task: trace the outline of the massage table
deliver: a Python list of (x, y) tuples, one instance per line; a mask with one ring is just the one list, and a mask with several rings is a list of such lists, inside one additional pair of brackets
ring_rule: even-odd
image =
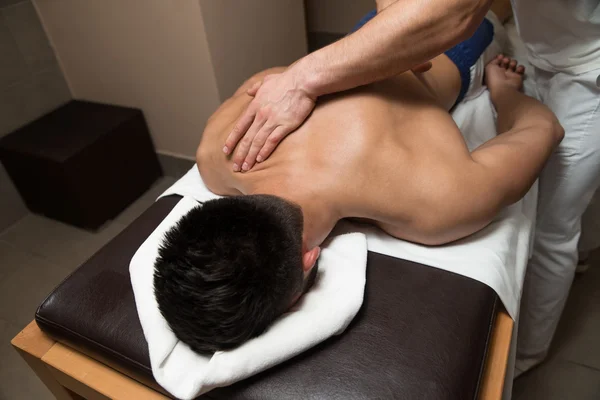
[[(522, 279), (529, 252), (521, 246), (520, 252), (513, 246), (519, 233), (526, 248), (535, 213), (535, 193), (531, 193), (528, 200), (511, 213), (530, 225), (511, 225), (515, 233), (498, 237), (508, 244), (486, 258), (491, 262), (500, 260), (499, 254), (504, 254), (505, 267), (514, 273), (512, 283), (507, 286), (514, 298), (474, 279), (445, 270), (444, 265), (428, 265), (370, 251), (367, 256), (366, 285), (363, 306), (343, 334), (332, 337), (313, 348), (283, 363), (233, 385), (208, 391), (200, 399), (492, 399), (509, 398), (514, 357), (514, 323), (503, 304), (509, 304), (510, 315), (516, 317)], [(153, 379), (147, 345), (137, 313), (129, 273), (129, 262), (141, 245), (178, 203), (182, 197), (174, 194), (161, 198), (135, 221), (61, 283), (40, 305), (32, 322), (12, 340), (12, 344), (58, 399), (161, 399), (169, 396)], [(508, 30), (509, 54), (525, 60), (513, 23)], [(474, 259), (468, 252), (457, 259), (447, 261), (454, 270), (460, 270), (457, 260), (469, 261), (468, 269), (472, 271), (485, 264), (472, 265)], [(490, 243), (485, 234), (466, 239), (485, 250)], [(533, 92), (526, 79), (525, 92)], [(472, 111), (466, 118), (480, 114)]]
[[(363, 306), (344, 334), (333, 337), (305, 353), (251, 378), (228, 387), (216, 389), (203, 395), (201, 399), (373, 399), (500, 399), (502, 394), (513, 324), (494, 291), (480, 282), (442, 270), (379, 254), (368, 252), (367, 283)], [(35, 314), (35, 320), (14, 338), (12, 344), (58, 399), (105, 399), (148, 399), (169, 398), (154, 381), (149, 365), (148, 350), (137, 315), (128, 270), (130, 259), (141, 244), (178, 202), (179, 196), (168, 196), (159, 200), (127, 228), (68, 277), (45, 299)]]

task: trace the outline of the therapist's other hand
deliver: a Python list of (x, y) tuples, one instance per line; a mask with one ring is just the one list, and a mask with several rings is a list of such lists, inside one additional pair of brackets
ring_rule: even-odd
[(237, 122), (227, 139), (223, 151), (228, 154), (237, 147), (232, 159), (234, 172), (250, 170), (257, 161), (261, 162), (267, 159), (281, 141), (303, 123), (315, 106), (316, 98), (300, 87), (296, 78), (288, 69), (285, 73), (268, 75), (262, 81), (256, 84), (246, 92), (254, 98)]

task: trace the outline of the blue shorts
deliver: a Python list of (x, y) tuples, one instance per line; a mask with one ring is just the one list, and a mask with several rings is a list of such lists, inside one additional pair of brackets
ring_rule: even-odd
[[(472, 37), (458, 44), (447, 51), (444, 54), (449, 57), (459, 70), (461, 78), (461, 88), (456, 104), (463, 100), (471, 84), (471, 68), (476, 62), (486, 49), (492, 43), (494, 36), (494, 28), (492, 23), (485, 18)], [(354, 32), (363, 26), (378, 13), (374, 9), (359, 21), (351, 31)]]

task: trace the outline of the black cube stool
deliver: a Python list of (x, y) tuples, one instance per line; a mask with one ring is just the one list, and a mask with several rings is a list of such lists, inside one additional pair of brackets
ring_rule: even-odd
[(28, 207), (32, 211), (80, 227), (94, 229), (115, 216), (145, 191), (162, 173), (142, 111), (137, 109), (73, 100), (27, 125), (0, 139), (0, 159)]

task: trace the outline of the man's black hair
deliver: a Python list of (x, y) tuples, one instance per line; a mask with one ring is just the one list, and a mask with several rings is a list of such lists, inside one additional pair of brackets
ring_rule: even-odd
[(263, 195), (229, 197), (208, 201), (190, 211), (166, 234), (155, 265), (154, 290), (160, 311), (177, 338), (199, 353), (210, 353), (233, 348), (260, 334), (279, 316), (290, 307), (294, 297), (300, 294), (303, 285), (302, 244), (303, 216), (299, 207), (276, 196)]

